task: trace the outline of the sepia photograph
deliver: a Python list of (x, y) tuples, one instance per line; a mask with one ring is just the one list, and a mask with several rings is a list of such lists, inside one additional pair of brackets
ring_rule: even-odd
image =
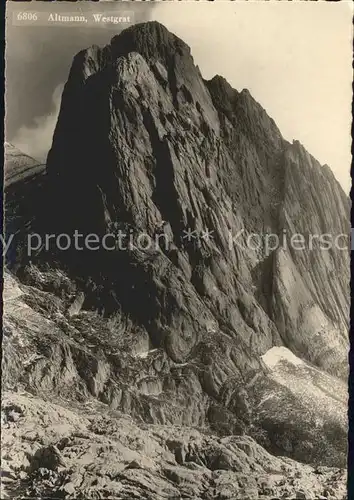
[(197, 1), (145, 2), (10, 2), (6, 4), (3, 280), (3, 316), (1, 400), (1, 499), (228, 500), (348, 500), (347, 487), (351, 221), (351, 137), (353, 2)]

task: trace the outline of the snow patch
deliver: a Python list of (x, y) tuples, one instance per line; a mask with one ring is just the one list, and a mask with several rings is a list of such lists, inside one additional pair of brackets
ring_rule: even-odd
[(284, 347), (273, 347), (266, 352), (261, 358), (266, 365), (270, 368), (274, 368), (278, 363), (282, 361), (286, 361), (296, 366), (305, 364), (304, 362), (296, 356), (288, 349)]

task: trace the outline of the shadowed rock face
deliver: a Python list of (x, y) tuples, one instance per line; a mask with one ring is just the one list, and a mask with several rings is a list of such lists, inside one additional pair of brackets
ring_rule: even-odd
[[(169, 356), (184, 362), (205, 335), (211, 323), (249, 353), (262, 354), (273, 345), (285, 345), (315, 364), (336, 375), (346, 376), (347, 348), (349, 253), (338, 250), (319, 250), (315, 241), (313, 250), (278, 249), (271, 252), (239, 247), (250, 233), (284, 235), (349, 234), (349, 202), (328, 168), (322, 167), (297, 141), (292, 145), (283, 140), (274, 122), (246, 90), (238, 93), (221, 76), (204, 83), (187, 46), (158, 23), (153, 22), (132, 27), (116, 37), (103, 49), (92, 47), (76, 56), (64, 91), (61, 110), (47, 166), (55, 197), (51, 196), (60, 229), (105, 233), (113, 222), (126, 223), (133, 231), (145, 231), (153, 238), (162, 221), (166, 222), (165, 231), (171, 242), (169, 251), (131, 252), (89, 255), (84, 274), (90, 273), (96, 281), (98, 272), (107, 276), (109, 291), (114, 290), (120, 304), (147, 328), (154, 344), (164, 343)], [(188, 229), (213, 232), (211, 241), (189, 242), (183, 237)], [(231, 238), (244, 231), (235, 244)]]
[[(347, 369), (349, 290), (349, 250), (322, 249), (314, 236), (349, 234), (349, 201), (328, 167), (323, 167), (297, 142), (287, 143), (273, 121), (247, 91), (237, 92), (220, 75), (206, 82), (194, 63), (188, 46), (155, 21), (131, 27), (115, 37), (106, 48), (92, 47), (76, 55), (63, 94), (60, 113), (47, 163), (46, 185), (40, 185), (41, 210), (36, 212), (35, 227), (39, 232), (60, 233), (106, 234), (119, 228), (132, 235), (136, 246), (123, 250), (73, 251), (39, 254), (29, 266), (23, 258), (18, 275), (26, 284), (25, 301), (30, 326), (22, 325), (28, 337), (27, 352), (35, 355), (24, 376), (19, 360), (7, 364), (14, 382), (38, 393), (81, 400), (91, 397), (151, 424), (200, 426), (219, 435), (249, 433), (271, 452), (314, 463), (343, 466), (345, 459), (345, 388)], [(263, 358), (275, 348), (291, 352), (303, 363), (300, 369), (286, 360), (272, 370)], [(142, 231), (155, 241), (157, 234), (164, 236), (157, 248), (137, 249), (137, 237)], [(307, 241), (307, 249), (298, 251), (285, 243), (300, 232)], [(66, 312), (77, 296), (86, 298), (81, 309), (71, 317)], [(280, 247), (269, 249), (264, 244), (267, 232), (284, 242)], [(311, 387), (317, 403), (308, 413), (309, 401), (302, 396)], [(10, 311), (12, 330), (17, 331), (16, 317), (22, 309), (19, 305)], [(323, 405), (330, 409), (328, 420), (316, 417)], [(300, 393), (289, 382), (299, 379)], [(188, 230), (203, 237), (187, 239)], [(209, 497), (200, 495), (195, 498), (239, 498), (234, 496)], [(104, 307), (106, 318), (93, 312)], [(34, 334), (31, 325), (37, 322), (41, 325)], [(7, 352), (14, 354), (10, 338)], [(274, 405), (281, 405), (282, 411), (274, 411)], [(321, 439), (328, 447), (324, 454)]]
[(45, 172), (45, 166), (34, 159), (25, 154), (9, 143), (5, 143), (5, 166), (4, 173), (5, 195), (5, 216), (6, 220), (5, 233), (5, 239), (9, 246), (7, 257), (8, 264), (15, 270), (26, 257), (26, 249), (24, 243), (27, 233), (35, 229), (35, 222), (43, 207), (42, 200), (43, 187), (46, 179)]

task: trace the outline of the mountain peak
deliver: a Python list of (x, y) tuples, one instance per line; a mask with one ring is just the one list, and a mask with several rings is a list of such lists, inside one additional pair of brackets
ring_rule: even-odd
[(133, 51), (138, 52), (147, 59), (159, 60), (164, 63), (168, 62), (172, 57), (179, 56), (190, 56), (190, 50), (189, 46), (160, 23), (155, 21), (151, 21), (132, 26), (123, 31), (111, 39), (112, 57), (118, 57)]
[(194, 74), (197, 70), (195, 67), (189, 46), (179, 38), (168, 30), (165, 26), (155, 21), (151, 21), (131, 26), (112, 38), (110, 43), (103, 47), (92, 45), (76, 54), (71, 68), (68, 82), (75, 88), (85, 82), (88, 78), (110, 66), (121, 57), (125, 57), (130, 53), (134, 52), (138, 53), (149, 63), (155, 64), (157, 62), (161, 63), (167, 71), (172, 70), (177, 66), (181, 66), (181, 73), (193, 73), (191, 77), (194, 81)]

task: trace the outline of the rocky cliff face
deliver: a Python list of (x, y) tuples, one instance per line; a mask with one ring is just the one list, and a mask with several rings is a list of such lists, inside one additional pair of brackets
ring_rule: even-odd
[[(296, 460), (328, 466), (344, 466), (346, 449), (346, 392), (349, 296), (349, 251), (322, 247), (319, 239), (312, 236), (349, 234), (349, 201), (327, 166), (322, 167), (298, 142), (285, 142), (274, 122), (246, 90), (238, 93), (220, 75), (206, 82), (195, 65), (188, 46), (156, 22), (129, 27), (104, 48), (92, 47), (76, 55), (63, 94), (61, 109), (47, 163), (45, 183), (35, 182), (42, 210), (36, 209), (32, 230), (51, 233), (116, 234), (120, 230), (129, 235), (132, 245), (113, 250), (42, 251), (28, 264), (23, 256), (17, 273), (24, 284), (14, 307), (7, 307), (9, 335), (4, 347), (9, 389), (22, 386), (42, 397), (53, 395), (73, 401), (97, 400), (150, 425), (196, 427), (225, 439), (247, 433), (273, 454), (289, 456)], [(212, 493), (205, 487), (187, 498), (242, 498), (234, 490), (220, 493), (216, 485)], [(285, 243), (299, 232), (307, 239), (303, 251)], [(209, 463), (211, 451), (202, 459), (203, 475), (225, 468)], [(141, 233), (160, 245), (138, 245)], [(160, 498), (181, 498), (159, 490)], [(236, 477), (224, 478), (219, 480), (235, 483)], [(244, 472), (228, 464), (226, 470)], [(30, 359), (24, 370), (22, 359)], [(262, 491), (252, 483), (257, 495)], [(133, 498), (126, 492), (120, 498)], [(274, 245), (277, 236), (282, 244)]]

